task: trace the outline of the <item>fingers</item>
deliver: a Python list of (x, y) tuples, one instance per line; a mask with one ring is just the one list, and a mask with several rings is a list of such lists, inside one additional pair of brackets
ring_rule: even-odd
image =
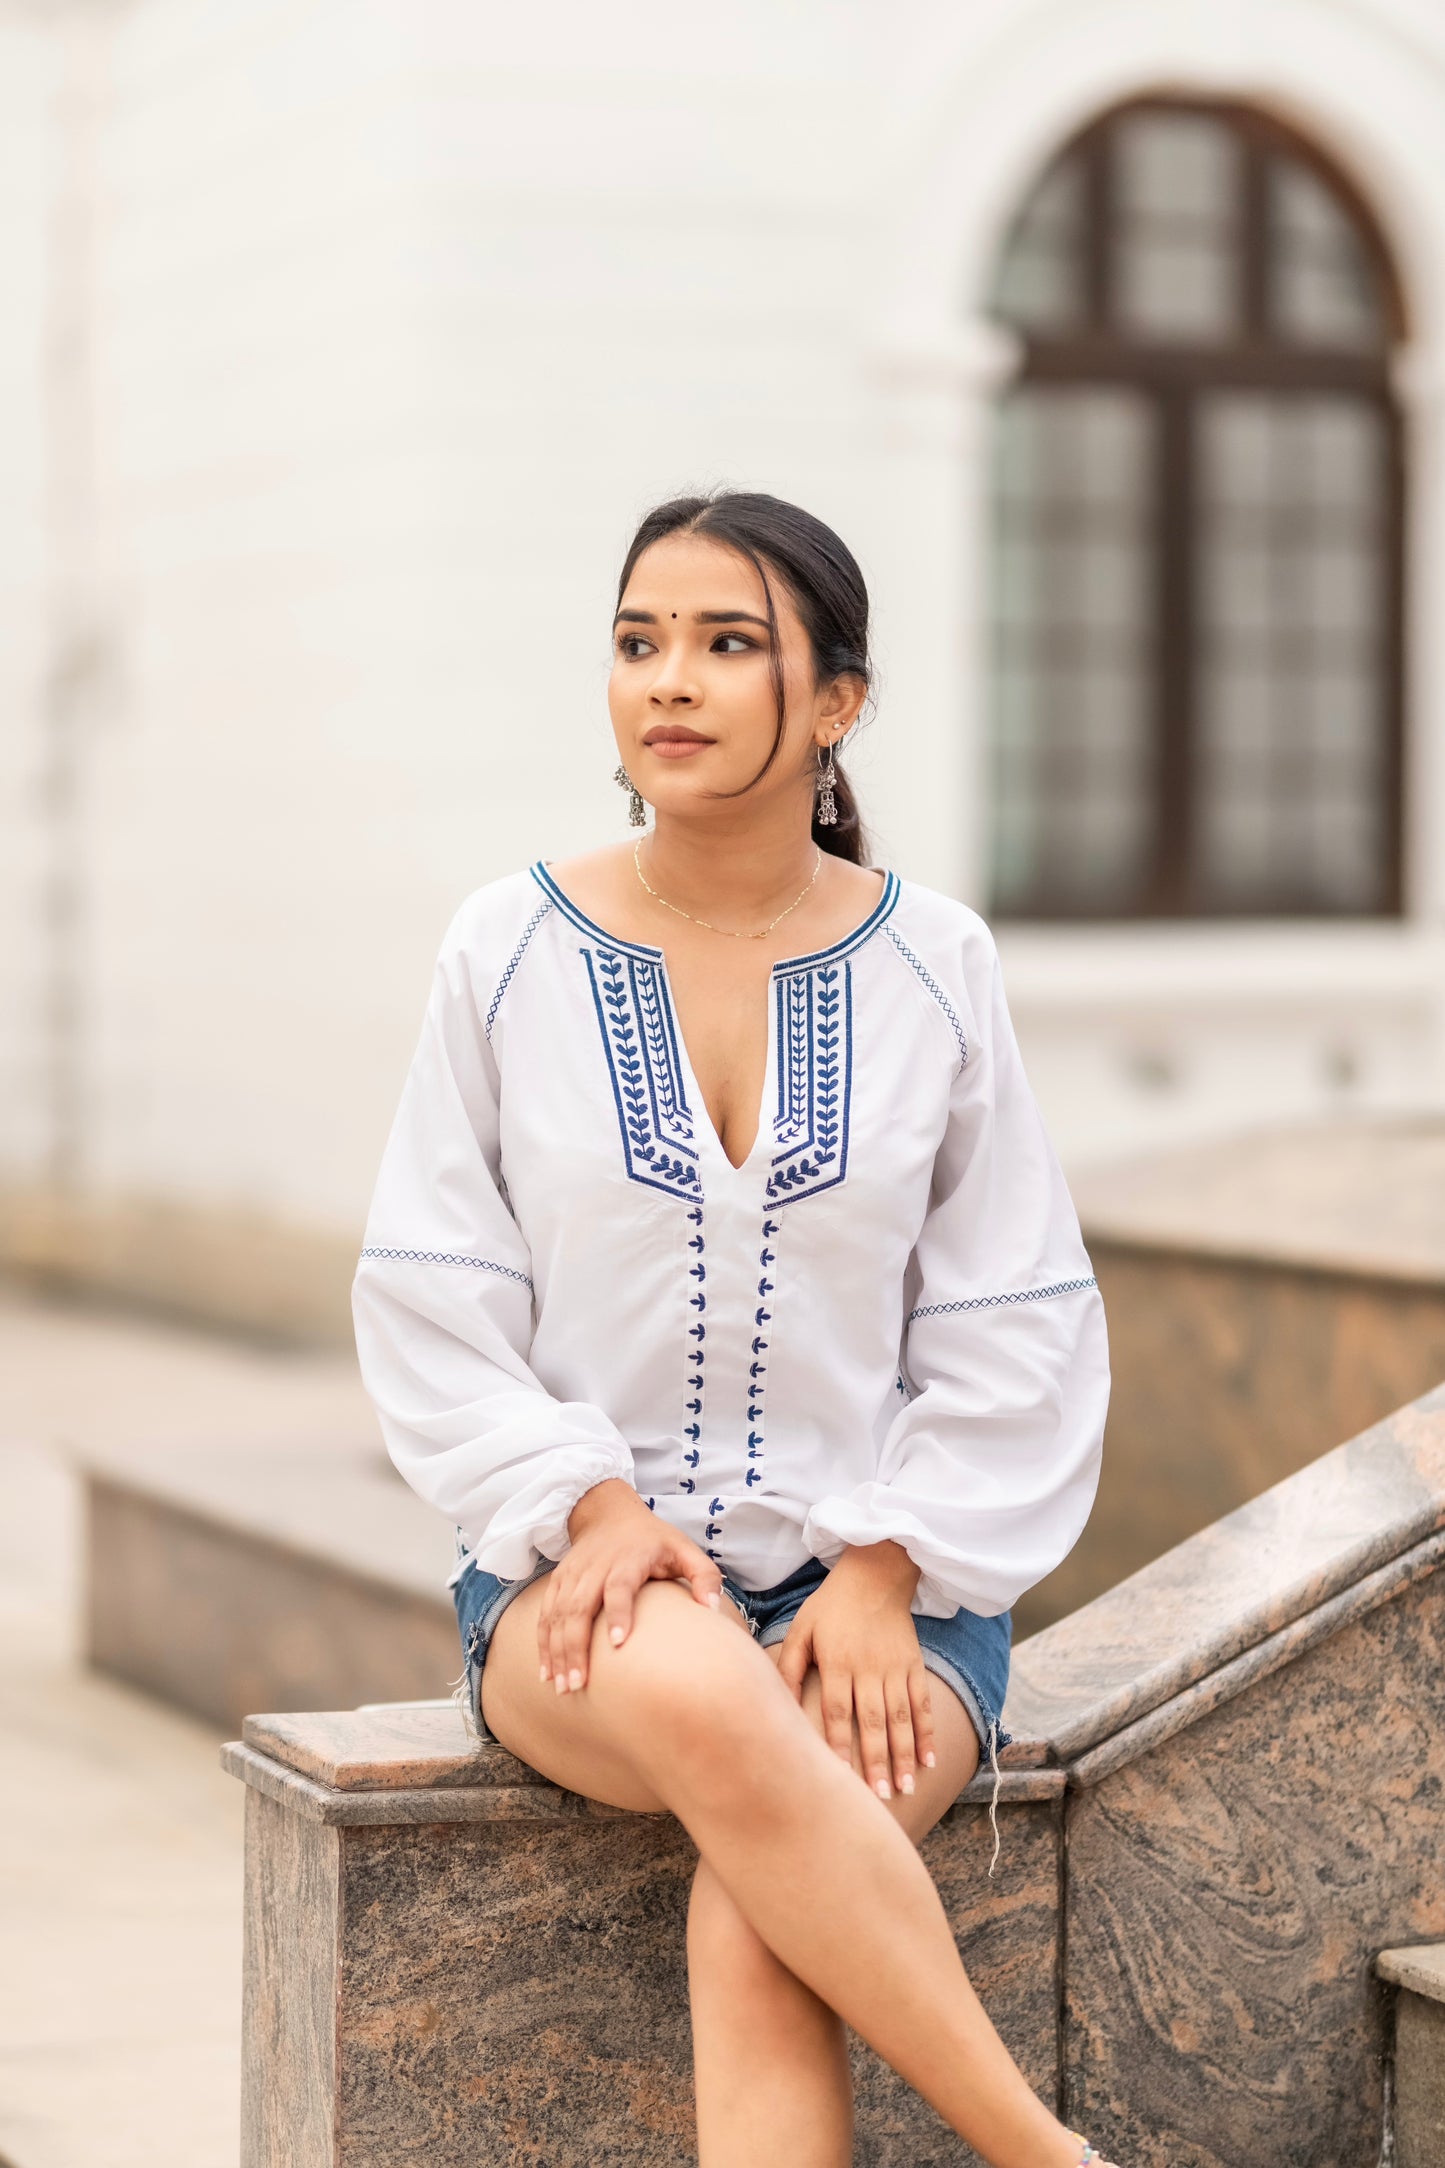
[(811, 1630), (798, 1616), (790, 1626), (781, 1646), (777, 1660), (777, 1668), (795, 1699), (801, 1705), (803, 1701), (803, 1682), (812, 1664), (813, 1658)]
[(846, 1671), (824, 1670), (819, 1666), (820, 1690), (820, 1711), (825, 1742), (851, 1769), (855, 1681)]
[(911, 1709), (914, 1746), (918, 1762), (926, 1769), (936, 1767), (935, 1730), (928, 1673), (921, 1659), (909, 1669), (907, 1684)]
[(876, 1677), (857, 1676), (852, 1682), (852, 1695), (857, 1716), (859, 1751), (864, 1779), (882, 1800), (892, 1798), (889, 1751), (890, 1733), (883, 1682)]
[(538, 1619), (540, 1669), (542, 1681), (550, 1680), (558, 1694), (580, 1690), (586, 1683), (592, 1625), (602, 1601), (601, 1581), (591, 1575), (559, 1584), (559, 1573), (548, 1576), (549, 1586)]
[[(884, 1801), (891, 1799), (895, 1789), (907, 1797), (915, 1793), (918, 1768), (937, 1766), (928, 1674), (920, 1662), (915, 1668), (884, 1676), (840, 1673), (819, 1674), (821, 1728), (829, 1746), (851, 1764), (853, 1727), (856, 1722), (859, 1764), (865, 1783)], [(800, 1659), (806, 1669), (806, 1651)]]
[(712, 1561), (700, 1556), (696, 1561), (688, 1564), (682, 1577), (687, 1579), (697, 1600), (716, 1610), (720, 1609), (723, 1581), (721, 1572)]
[(895, 1786), (902, 1794), (911, 1795), (915, 1788), (915, 1775), (918, 1755), (909, 1674), (899, 1671), (883, 1681), (883, 1692), (889, 1749)]
[(609, 1641), (615, 1646), (621, 1646), (631, 1629), (637, 1588), (641, 1585), (637, 1577), (619, 1566), (609, 1571), (603, 1586), (603, 1614)]

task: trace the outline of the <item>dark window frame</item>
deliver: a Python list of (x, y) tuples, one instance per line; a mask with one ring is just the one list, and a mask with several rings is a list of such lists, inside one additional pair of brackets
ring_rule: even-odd
[[(1163, 919), (1234, 923), (1274, 919), (1399, 919), (1404, 909), (1406, 615), (1405, 552), (1407, 505), (1403, 419), (1392, 379), (1393, 356), (1409, 330), (1403, 288), (1378, 220), (1360, 189), (1316, 143), (1270, 113), (1235, 99), (1151, 92), (1114, 105), (1060, 145), (1049, 166), (1073, 157), (1083, 166), (1085, 329), (1059, 333), (1011, 326), (1023, 357), (1008, 390), (1037, 385), (1107, 385), (1141, 393), (1154, 403), (1162, 461), (1153, 520), (1157, 583), (1152, 614), (1159, 642), (1152, 725), (1158, 759), (1152, 872), (1131, 904), (1088, 908), (1036, 881), (1026, 898), (993, 907), (1001, 923), (1133, 923)], [(1385, 453), (1384, 613), (1381, 654), (1383, 839), (1380, 902), (1373, 910), (1325, 903), (1243, 906), (1202, 897), (1193, 880), (1190, 843), (1196, 816), (1192, 785), (1201, 668), (1195, 617), (1198, 527), (1194, 517), (1196, 410), (1200, 395), (1221, 388), (1256, 389), (1286, 396), (1344, 391), (1375, 406), (1382, 418)], [(1114, 327), (1110, 309), (1113, 129), (1139, 113), (1196, 114), (1227, 126), (1244, 155), (1240, 249), (1243, 332), (1227, 341), (1155, 340)], [(1374, 269), (1386, 322), (1387, 340), (1375, 353), (1311, 345), (1276, 330), (1266, 322), (1268, 270), (1265, 207), (1268, 159), (1281, 154), (1308, 169), (1349, 216)]]

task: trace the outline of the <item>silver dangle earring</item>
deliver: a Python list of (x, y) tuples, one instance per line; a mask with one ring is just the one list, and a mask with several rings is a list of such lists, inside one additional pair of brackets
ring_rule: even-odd
[(623, 765), (619, 762), (614, 771), (614, 780), (622, 787), (630, 790), (629, 821), (632, 826), (639, 827), (645, 825), (646, 816), (644, 800)]
[(837, 820), (836, 801), (834, 793), (835, 765), (833, 744), (827, 746), (827, 760), (825, 765), (820, 755), (816, 763), (817, 769), (818, 791), (815, 813), (816, 821), (822, 825), (835, 825)]

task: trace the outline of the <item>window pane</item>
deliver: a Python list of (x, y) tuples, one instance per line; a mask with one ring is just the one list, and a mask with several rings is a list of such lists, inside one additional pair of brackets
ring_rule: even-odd
[(1209, 903), (1233, 909), (1370, 910), (1382, 907), (1387, 876), (1386, 537), (1389, 466), (1384, 417), (1373, 403), (1346, 395), (1216, 392), (1201, 399), (1199, 431), (1199, 680), (1196, 833), (1201, 885)]
[(1152, 832), (1152, 640), (1148, 530), (1152, 485), (1152, 416), (1143, 397), (1123, 390), (1027, 388), (1002, 402), (995, 439), (996, 472), (994, 778), (994, 901), (997, 909), (1128, 910), (1148, 873)]
[(1239, 319), (1241, 286), (1238, 248), (1241, 146), (1224, 124), (1208, 116), (1151, 112), (1124, 116), (1112, 132), (1116, 218), (1113, 264), (1114, 309), (1119, 325), (1136, 333), (1163, 339), (1214, 339), (1235, 330)]
[(1006, 320), (1024, 329), (1057, 330), (1079, 321), (1084, 313), (1083, 241), (1084, 197), (1079, 160), (1067, 158), (1054, 165), (1035, 189), (1013, 227), (1003, 251), (996, 280), (992, 306)]
[(1316, 175), (1295, 161), (1278, 158), (1271, 161), (1269, 186), (1271, 304), (1274, 320), (1285, 334), (1316, 344), (1374, 351), (1386, 343), (1387, 327), (1375, 267), (1348, 211)]

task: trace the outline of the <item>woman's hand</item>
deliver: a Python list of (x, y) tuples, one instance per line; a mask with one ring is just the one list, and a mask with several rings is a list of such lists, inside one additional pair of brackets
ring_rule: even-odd
[(799, 1608), (783, 1644), (778, 1669), (800, 1703), (809, 1666), (820, 1672), (822, 1726), (827, 1743), (851, 1766), (853, 1721), (856, 1714), (864, 1778), (883, 1800), (891, 1797), (892, 1786), (911, 1794), (917, 1765), (936, 1765), (929, 1685), (910, 1609), (919, 1571), (898, 1544), (884, 1543), (845, 1550), (820, 1587)]
[(547, 1577), (538, 1622), (541, 1680), (553, 1682), (558, 1694), (585, 1686), (593, 1623), (601, 1607), (613, 1645), (621, 1645), (632, 1625), (635, 1594), (649, 1578), (688, 1580), (697, 1600), (719, 1608), (723, 1579), (717, 1567), (697, 1545), (648, 1508), (628, 1483), (609, 1478), (583, 1494), (568, 1519), (571, 1547)]

